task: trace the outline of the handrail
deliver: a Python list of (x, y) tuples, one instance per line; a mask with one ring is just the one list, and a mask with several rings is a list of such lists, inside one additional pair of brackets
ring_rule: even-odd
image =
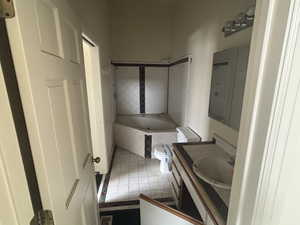
[(143, 194), (140, 194), (139, 197), (140, 199), (145, 201), (168, 212), (185, 220), (189, 222), (194, 225), (205, 225), (202, 222), (194, 218), (179, 211), (170, 207), (155, 200), (150, 198), (147, 196)]

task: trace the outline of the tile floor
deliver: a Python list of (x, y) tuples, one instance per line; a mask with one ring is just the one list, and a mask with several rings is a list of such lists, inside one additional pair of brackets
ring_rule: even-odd
[(172, 194), (169, 179), (170, 174), (161, 174), (159, 168), (160, 161), (155, 159), (147, 160), (139, 156), (122, 149), (117, 149), (115, 155), (108, 185), (108, 187), (105, 199), (105, 203), (110, 202), (118, 202), (123, 201), (138, 200), (139, 193), (142, 193), (150, 197), (155, 199), (162, 198), (172, 198)]

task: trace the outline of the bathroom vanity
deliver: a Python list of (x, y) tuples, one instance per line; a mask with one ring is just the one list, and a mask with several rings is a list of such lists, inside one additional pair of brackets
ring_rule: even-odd
[(226, 225), (230, 194), (230, 189), (217, 188), (216, 186), (210, 184), (197, 176), (194, 171), (193, 166), (195, 160), (204, 155), (213, 154), (224, 154), (224, 158), (228, 156), (228, 160), (230, 159), (229, 155), (216, 145), (214, 141), (210, 142), (191, 143), (181, 144), (173, 144), (173, 150), (172, 148), (173, 157), (171, 183), (176, 204), (178, 209), (187, 214), (197, 219), (201, 219), (205, 225)]

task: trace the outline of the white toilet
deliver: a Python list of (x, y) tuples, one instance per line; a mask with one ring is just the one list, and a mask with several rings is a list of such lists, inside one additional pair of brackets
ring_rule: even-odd
[[(155, 158), (161, 161), (160, 164), (160, 169), (161, 173), (167, 173), (171, 171), (172, 156), (171, 149), (171, 145), (164, 144), (160, 144), (155, 146), (153, 150), (154, 150), (153, 154), (154, 158)], [(186, 127), (178, 127), (177, 129), (176, 127), (177, 133), (177, 142), (180, 143), (194, 142), (198, 142), (200, 141), (200, 137), (191, 130), (190, 128)]]

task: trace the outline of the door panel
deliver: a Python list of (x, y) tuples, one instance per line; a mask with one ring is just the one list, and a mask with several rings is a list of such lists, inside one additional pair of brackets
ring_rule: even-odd
[(74, 182), (78, 177), (77, 165), (76, 160), (75, 153), (72, 148), (71, 132), (68, 132), (69, 128), (68, 114), (67, 112), (66, 101), (64, 93), (64, 87), (62, 82), (59, 84), (48, 86), (49, 99), (50, 103), (50, 111), (52, 119), (53, 127), (55, 135), (57, 149), (58, 151), (58, 155), (57, 157), (60, 169), (63, 176), (65, 196), (65, 202), (68, 195), (72, 189)]
[(18, 221), (18, 216), (16, 213), (15, 206), (8, 178), (8, 175), (6, 169), (7, 169), (5, 163), (4, 165), (4, 160), (2, 155), (4, 150), (3, 149), (4, 145), (3, 148), (0, 144), (0, 196), (1, 200), (0, 209), (0, 225), (4, 225), (8, 224), (15, 225), (21, 225), (20, 221)]
[(52, 54), (56, 56), (62, 57), (62, 42), (61, 44), (62, 39), (61, 38), (58, 9), (49, 1), (48, 2), (44, 1), (37, 1), (36, 10), (38, 25), (39, 36), (41, 49), (43, 51), (46, 53)]
[(70, 22), (66, 21), (65, 20), (64, 34), (65, 40), (68, 44), (67, 43), (66, 50), (68, 51), (68, 55), (67, 56), (69, 61), (73, 63), (78, 64), (80, 63), (79, 50), (78, 45), (79, 47), (78, 38), (78, 33), (74, 27)]
[(70, 112), (72, 128), (74, 132), (74, 140), (76, 148), (77, 148), (78, 164), (81, 169), (84, 167), (87, 156), (91, 153), (90, 140), (90, 135), (89, 128), (87, 125), (87, 116), (84, 109), (86, 106), (84, 98), (85, 97), (82, 92), (83, 87), (81, 81), (71, 81), (67, 83), (67, 89), (66, 89), (69, 105), (69, 112)]
[[(98, 223), (98, 215), (96, 205), (96, 195), (93, 190), (94, 182), (94, 175), (92, 162), (90, 134), (89, 129), (82, 47), (79, 23), (78, 19), (64, 0), (14, 0), (16, 17), (7, 22), (9, 35), (14, 58), (19, 86), (35, 165), (44, 208), (53, 210), (55, 225), (76, 224), (82, 224), (84, 220), (93, 221), (93, 225)], [(89, 205), (94, 208), (83, 219), (82, 206), (84, 200), (95, 203)]]
[(0, 67), (0, 107), (1, 111), (0, 130), (0, 225), (17, 225), (28, 224), (33, 216), (33, 209), (28, 188), (27, 182), (21, 155), (16, 131), (13, 119), (5, 84), (3, 77), (1, 64)]

